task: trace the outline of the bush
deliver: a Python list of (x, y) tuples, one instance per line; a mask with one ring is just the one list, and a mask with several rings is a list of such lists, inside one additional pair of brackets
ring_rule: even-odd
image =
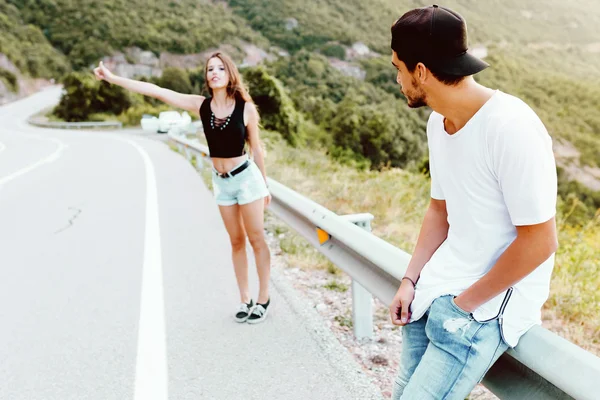
[(338, 44), (334, 43), (329, 43), (327, 44), (321, 48), (321, 53), (324, 55), (328, 57), (332, 57), (344, 60), (346, 55), (346, 52), (344, 47)]
[(334, 145), (329, 147), (328, 153), (333, 159), (342, 164), (348, 166), (361, 170), (371, 169), (372, 165), (370, 161), (364, 157), (352, 151), (351, 149), (339, 147)]
[(19, 91), (19, 87), (17, 79), (17, 77), (11, 72), (2, 68), (0, 68), (0, 80), (1, 80), (7, 84), (8, 89), (12, 91), (13, 92), (17, 92)]
[(68, 74), (62, 79), (63, 89), (63, 94), (59, 103), (54, 109), (53, 114), (65, 121), (72, 122), (87, 121), (91, 113), (106, 113), (119, 114), (126, 110), (135, 102), (128, 92), (118, 86), (98, 81), (89, 73), (72, 72)]
[(110, 84), (104, 81), (97, 82), (98, 86), (95, 99), (92, 103), (92, 108), (97, 112), (106, 112), (114, 114), (119, 114), (133, 105), (133, 101), (129, 93), (124, 89), (119, 86)]
[(86, 121), (91, 113), (95, 111), (92, 106), (96, 98), (98, 86), (94, 78), (89, 74), (74, 72), (67, 75), (62, 79), (63, 89), (63, 93), (60, 102), (54, 109), (53, 114), (65, 121), (72, 122)]

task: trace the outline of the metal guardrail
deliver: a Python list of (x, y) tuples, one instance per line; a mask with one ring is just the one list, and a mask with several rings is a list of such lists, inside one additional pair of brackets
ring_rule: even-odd
[[(409, 254), (370, 233), (370, 214), (355, 216), (340, 216), (268, 177), (272, 200), (270, 210), (285, 222), (340, 268), (351, 276), (353, 281), (353, 310), (355, 334), (366, 336), (364, 331), (370, 317), (370, 293), (386, 304), (390, 304), (410, 259)], [(483, 384), (501, 399), (534, 399), (538, 400), (563, 399), (600, 400), (600, 358), (588, 352), (540, 326), (536, 326), (528, 331), (521, 339), (517, 347), (506, 352), (492, 367), (483, 380)], [(196, 141), (169, 133), (170, 138), (189, 160), (193, 157), (201, 157), (195, 164), (201, 169), (203, 162), (210, 163), (208, 148)], [(317, 228), (328, 233), (329, 239), (322, 244), (317, 233)], [(367, 300), (364, 294), (370, 292)]]
[(95, 128), (115, 128), (122, 129), (122, 123), (118, 121), (87, 122), (68, 122), (46, 121), (40, 121), (33, 118), (27, 121), (32, 125), (45, 128), (64, 129), (72, 129)]

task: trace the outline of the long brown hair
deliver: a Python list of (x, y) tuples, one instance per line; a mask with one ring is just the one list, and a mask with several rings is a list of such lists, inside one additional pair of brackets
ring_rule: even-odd
[[(211, 59), (215, 58), (219, 58), (222, 62), (229, 77), (229, 81), (226, 89), (228, 97), (235, 99), (241, 99), (247, 102), (254, 103), (243, 82), (241, 75), (231, 58), (227, 55), (221, 52), (214, 53), (207, 59), (205, 67), (205, 87), (212, 98), (213, 94), (213, 90), (209, 87), (208, 72), (208, 64)], [(250, 144), (249, 134), (246, 138), (246, 144), (249, 154), (253, 153)], [(261, 141), (259, 144), (265, 153), (265, 149)]]
[(213, 90), (209, 87), (208, 72), (208, 64), (211, 59), (215, 58), (219, 58), (222, 62), (229, 77), (229, 81), (226, 89), (227, 91), (227, 96), (236, 99), (243, 99), (244, 101), (254, 103), (244, 85), (240, 74), (234, 63), (229, 56), (221, 52), (214, 53), (207, 59), (205, 67), (205, 87), (212, 98), (213, 94)]

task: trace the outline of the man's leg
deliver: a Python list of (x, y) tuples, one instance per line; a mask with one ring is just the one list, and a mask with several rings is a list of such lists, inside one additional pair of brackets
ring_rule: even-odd
[(402, 330), (402, 350), (398, 375), (396, 377), (392, 399), (396, 400), (400, 399), (406, 386), (424, 354), (429, 343), (425, 330), (427, 319), (427, 315), (425, 315), (419, 320), (411, 323), (401, 328)]
[(426, 351), (404, 390), (401, 400), (427, 400), (432, 399), (461, 400), (465, 399), (491, 366), (508, 347), (502, 340), (498, 321), (494, 320), (487, 323), (480, 323), (472, 319), (470, 315), (456, 306), (453, 300), (453, 296), (444, 296), (435, 300), (431, 307), (425, 330), (430, 341)]

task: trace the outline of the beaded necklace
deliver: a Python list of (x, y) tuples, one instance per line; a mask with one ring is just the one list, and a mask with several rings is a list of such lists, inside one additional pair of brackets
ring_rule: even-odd
[[(211, 127), (214, 131), (215, 127), (215, 126), (221, 130), (225, 129), (228, 124), (229, 124), (233, 111), (228, 116), (224, 118), (220, 118), (216, 117), (211, 107), (211, 117), (210, 121)], [(234, 110), (235, 112), (235, 108), (234, 106)]]
[(219, 118), (215, 117), (214, 113), (211, 110), (211, 118), (210, 123), (213, 130), (215, 129), (215, 126), (221, 130), (225, 129), (229, 122), (232, 114), (230, 114), (225, 118)]

